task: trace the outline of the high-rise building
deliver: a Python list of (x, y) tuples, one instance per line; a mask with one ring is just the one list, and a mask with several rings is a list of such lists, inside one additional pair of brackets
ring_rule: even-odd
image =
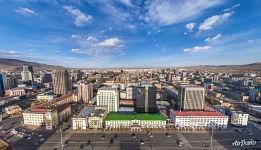
[(4, 88), (3, 75), (4, 74), (0, 73), (0, 96), (3, 96), (4, 92)]
[(82, 72), (79, 70), (72, 70), (71, 74), (72, 78), (72, 81), (77, 81), (82, 80)]
[(128, 86), (126, 89), (126, 96), (127, 94), (126, 99), (136, 99), (137, 95), (137, 87), (135, 86)]
[(52, 82), (52, 75), (49, 73), (41, 73), (40, 76), (41, 83), (47, 83)]
[(98, 89), (97, 98), (97, 105), (100, 105), (107, 106), (108, 113), (109, 112), (117, 112), (119, 107), (119, 91), (117, 89), (111, 88), (105, 88), (103, 89)]
[(55, 71), (53, 77), (53, 88), (54, 94), (63, 95), (72, 90), (72, 84), (69, 73), (68, 74), (67, 70), (58, 70), (60, 71)]
[(179, 85), (178, 96), (178, 105), (179, 109), (184, 110), (202, 110), (204, 109), (205, 101), (205, 91), (204, 87), (202, 87), (191, 85), (181, 85), (180, 87)]
[(155, 87), (151, 85), (144, 85), (146, 86), (138, 87), (137, 90), (137, 95), (135, 111), (141, 113), (150, 113), (157, 112), (156, 99), (156, 87)]
[(27, 82), (32, 85), (34, 85), (34, 80), (33, 71), (33, 67), (28, 65), (24, 65), (23, 67), (22, 65), (22, 70), (21, 74), (22, 78), (22, 82)]
[(93, 88), (92, 83), (82, 82), (77, 86), (78, 94), (78, 99), (83, 101), (84, 103), (88, 103), (91, 98), (93, 98)]
[(13, 75), (9, 74), (3, 74), (3, 77), (4, 89), (7, 90), (17, 87), (17, 80)]

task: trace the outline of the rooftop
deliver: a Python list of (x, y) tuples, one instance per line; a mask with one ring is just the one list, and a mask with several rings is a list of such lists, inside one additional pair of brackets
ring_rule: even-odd
[(172, 113), (176, 116), (224, 116), (224, 115), (218, 112), (214, 111), (184, 111), (180, 112), (171, 110), (171, 114)]
[(138, 120), (160, 120), (164, 121), (165, 119), (165, 117), (160, 113), (155, 113), (151, 114), (145, 113), (118, 113), (112, 112), (108, 114), (105, 120), (133, 120), (137, 119)]
[(95, 107), (94, 106), (91, 106), (83, 108), (83, 110), (76, 116), (74, 117), (79, 118), (84, 118), (90, 115), (95, 109)]

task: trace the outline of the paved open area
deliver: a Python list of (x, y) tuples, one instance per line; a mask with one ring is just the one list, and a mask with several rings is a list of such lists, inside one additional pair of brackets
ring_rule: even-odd
[[(64, 136), (65, 143), (64, 148), (69, 150), (74, 149), (99, 149), (103, 150), (108, 149), (126, 149), (173, 149), (175, 146), (175, 149), (210, 149), (210, 145), (211, 133), (204, 132), (199, 133), (152, 133), (152, 136), (145, 133), (135, 133), (135, 135), (132, 133), (111, 133), (107, 134), (99, 133), (82, 133), (68, 134)], [(253, 139), (257, 139), (261, 137), (260, 132), (256, 132), (253, 136), (245, 132), (240, 133), (236, 131), (231, 132), (222, 132), (213, 134), (213, 149), (237, 149), (246, 148), (245, 146), (232, 146), (232, 143), (236, 140), (240, 140), (244, 139), (248, 140)], [(48, 139), (44, 144), (40, 145), (39, 150), (55, 149), (61, 149), (60, 138), (60, 134), (57, 132)], [(248, 148), (261, 148), (260, 142), (257, 142), (255, 146), (249, 146)], [(184, 145), (178, 145), (178, 140), (182, 141)]]
[[(211, 141), (211, 131), (203, 130), (175, 130), (171, 129), (167, 130), (156, 130), (152, 132), (139, 132), (134, 134), (130, 132), (113, 130), (115, 131), (104, 131), (100, 130), (96, 131), (92, 130), (85, 131), (81, 130), (73, 130), (67, 127), (71, 124), (70, 120), (63, 125), (64, 130), (62, 131), (64, 144), (63, 148), (67, 150), (77, 150), (82, 149), (86, 150), (95, 149), (107, 150), (108, 149), (114, 150), (139, 149), (152, 149), (156, 150), (161, 149), (197, 149), (201, 150), (206, 149), (210, 149)], [(52, 131), (48, 131), (44, 129), (35, 129), (28, 127), (22, 127), (22, 117), (18, 117), (1, 121), (1, 128), (0, 137), (12, 146), (15, 150), (37, 150), (35, 149), (44, 150), (61, 150), (61, 133), (59, 129)], [(261, 148), (260, 140), (261, 132), (256, 127), (251, 124), (249, 124), (247, 128), (238, 128), (229, 126), (229, 129), (223, 130), (213, 130), (213, 136), (212, 149), (222, 150), (225, 149), (233, 149), (254, 148), (258, 149)], [(240, 141), (244, 139), (247, 141), (252, 139), (256, 141), (255, 146), (232, 146), (233, 141)], [(20, 132), (16, 134), (10, 133), (14, 128)], [(182, 141), (182, 144), (181, 144), (177, 141)]]

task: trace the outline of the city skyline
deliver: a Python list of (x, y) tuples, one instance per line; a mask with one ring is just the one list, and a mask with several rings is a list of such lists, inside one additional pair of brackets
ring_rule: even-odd
[(244, 64), (260, 62), (260, 56), (261, 52), (259, 47), (261, 44), (260, 35), (261, 14), (257, 11), (261, 9), (258, 0), (248, 2), (241, 0), (234, 1), (216, 0), (209, 1), (203, 0), (193, 1), (187, 0), (183, 2), (177, 1), (163, 1), (159, 0), (151, 1), (133, 1), (129, 0), (111, 1), (99, 0), (73, 1), (69, 2), (33, 0), (27, 1), (14, 1), (5, 2), (0, 0), (0, 31), (0, 56), (4, 58), (10, 58), (69, 67), (153, 67), (176, 66), (207, 65)]

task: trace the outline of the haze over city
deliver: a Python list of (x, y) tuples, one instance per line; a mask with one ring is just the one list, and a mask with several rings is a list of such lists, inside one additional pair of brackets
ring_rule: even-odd
[(112, 1), (102, 0), (64, 1), (42, 0), (16, 0), (6, 1), (2, 0), (0, 3), (0, 57), (5, 58), (14, 58), (24, 60), (68, 67), (150, 67), (155, 66), (159, 67), (172, 66), (205, 65), (216, 65), (245, 64), (259, 62), (261, 53), (260, 47), (261, 43), (260, 39), (261, 9), (260, 1), (256, 0), (247, 1), (241, 0), (203, 0), (191, 1), (187, 0), (183, 1), (159, 0), (147, 1), (139, 0), (135, 1), (127, 0)]

